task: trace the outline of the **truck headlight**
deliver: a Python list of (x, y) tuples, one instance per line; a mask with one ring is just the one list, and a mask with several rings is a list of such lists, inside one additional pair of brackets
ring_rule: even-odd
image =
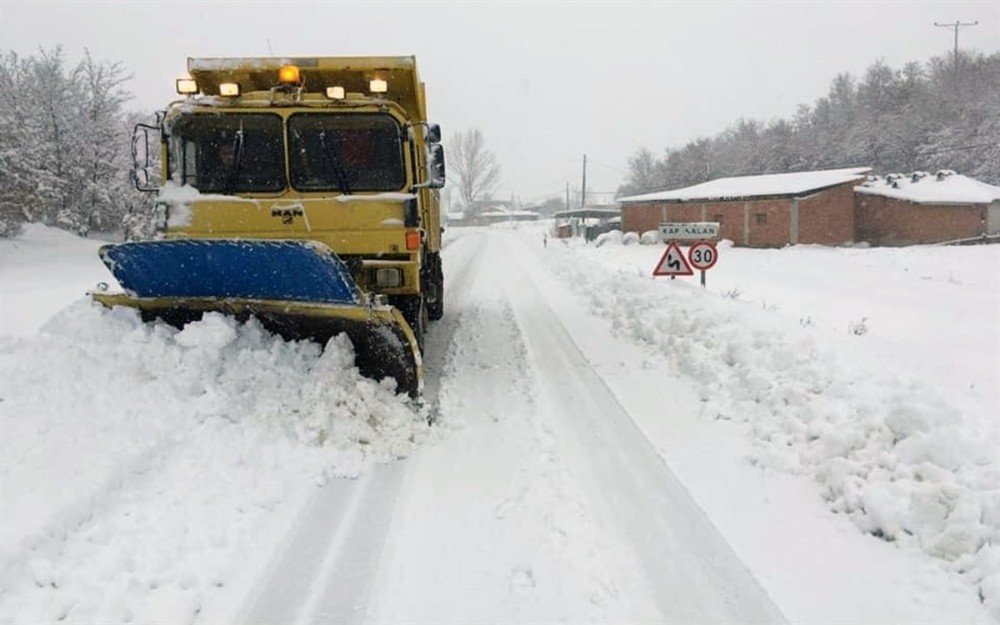
[(379, 268), (375, 270), (375, 282), (378, 287), (398, 287), (403, 285), (403, 274), (400, 268)]
[(180, 78), (175, 81), (175, 85), (177, 93), (183, 95), (192, 95), (197, 93), (199, 89), (197, 83), (194, 79), (186, 78)]
[(240, 95), (240, 85), (237, 83), (221, 83), (219, 86), (220, 95), (227, 97), (235, 97)]

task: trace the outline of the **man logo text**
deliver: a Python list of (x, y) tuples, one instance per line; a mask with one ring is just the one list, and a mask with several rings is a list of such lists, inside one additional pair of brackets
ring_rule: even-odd
[(272, 209), (271, 214), (272, 217), (280, 217), (283, 224), (292, 224), (295, 217), (299, 217), (303, 216), (303, 210), (296, 208), (294, 209)]

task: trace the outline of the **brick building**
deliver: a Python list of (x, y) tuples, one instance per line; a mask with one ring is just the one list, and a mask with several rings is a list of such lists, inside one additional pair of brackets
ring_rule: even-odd
[(863, 184), (855, 188), (855, 208), (856, 240), (879, 245), (900, 245), (958, 240), (1000, 234), (1000, 188), (943, 169), (935, 174), (916, 172), (908, 176), (892, 175), (884, 177), (871, 177)]
[(812, 243), (833, 245), (851, 242), (855, 237), (855, 212), (854, 187), (864, 180), (869, 168), (844, 169), (723, 178), (681, 189), (622, 198), (622, 230), (640, 233), (657, 229), (661, 222), (715, 221), (721, 223), (721, 238), (730, 239), (737, 245), (756, 247), (777, 247), (789, 244)]

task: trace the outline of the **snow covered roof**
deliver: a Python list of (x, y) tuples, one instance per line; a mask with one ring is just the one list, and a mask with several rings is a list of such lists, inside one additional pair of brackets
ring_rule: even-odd
[(691, 201), (730, 200), (766, 196), (787, 196), (797, 195), (861, 179), (871, 169), (866, 167), (853, 168), (722, 178), (680, 189), (619, 198), (620, 203), (629, 203), (655, 201), (671, 201), (678, 202)]
[(588, 218), (607, 219), (620, 216), (621, 212), (618, 208), (601, 208), (592, 207), (586, 208), (573, 209), (555, 212), (553, 216), (560, 219), (575, 218)]
[(492, 219), (513, 219), (517, 220), (536, 219), (541, 218), (541, 214), (533, 211), (517, 210), (506, 211), (504, 210), (491, 210), (481, 214), (481, 218)]
[(884, 196), (922, 204), (986, 204), (1000, 200), (1000, 187), (987, 184), (949, 170), (941, 170), (933, 174), (922, 172), (915, 172), (909, 175), (893, 174), (884, 177), (872, 176), (860, 186), (855, 187), (855, 191), (859, 193)]

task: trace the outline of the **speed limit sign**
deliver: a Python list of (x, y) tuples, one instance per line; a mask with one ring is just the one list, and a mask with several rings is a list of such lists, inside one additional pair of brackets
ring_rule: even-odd
[(714, 245), (709, 242), (700, 242), (690, 246), (688, 255), (691, 266), (695, 269), (703, 271), (707, 270), (714, 266), (718, 259), (717, 251)]

